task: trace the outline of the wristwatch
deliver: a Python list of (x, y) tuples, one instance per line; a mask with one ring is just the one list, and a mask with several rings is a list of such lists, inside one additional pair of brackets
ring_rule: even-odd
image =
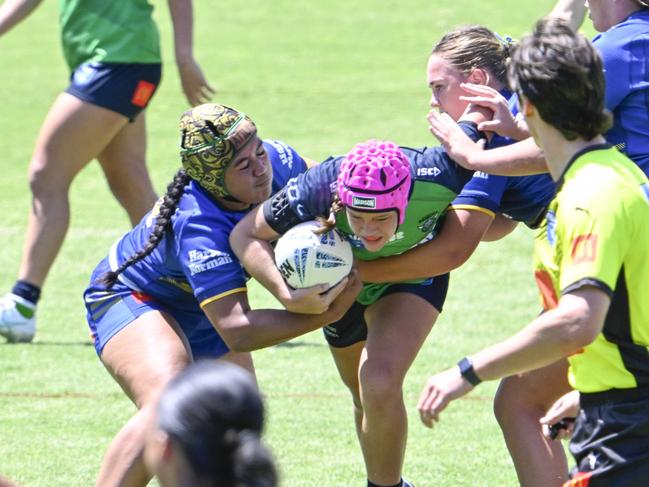
[(474, 370), (472, 361), (469, 357), (465, 357), (457, 363), (459, 368), (461, 376), (469, 382), (473, 386), (479, 385), (482, 381), (477, 375)]

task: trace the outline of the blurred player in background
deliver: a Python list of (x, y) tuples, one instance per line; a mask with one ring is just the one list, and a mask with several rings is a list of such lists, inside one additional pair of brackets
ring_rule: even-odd
[[(156, 196), (145, 164), (146, 136), (144, 111), (160, 83), (161, 65), (158, 32), (151, 15), (153, 8), (146, 0), (61, 0), (60, 16), (62, 47), (71, 74), (69, 87), (57, 97), (44, 121), (37, 139), (29, 169), (29, 181), (33, 197), (17, 281), (11, 291), (0, 299), (0, 334), (11, 342), (28, 342), (33, 339), (36, 327), (36, 306), (45, 280), (61, 247), (68, 228), (70, 215), (68, 192), (74, 177), (93, 159), (98, 159), (113, 194), (126, 211), (133, 225), (155, 204)], [(193, 58), (192, 29), (192, 0), (168, 0), (174, 30), (175, 54), (184, 93), (189, 103), (195, 105), (209, 99), (213, 92)], [(28, 16), (42, 0), (6, 0), (0, 7), (0, 36)]]
[[(492, 380), (547, 366), (567, 355), (570, 365), (568, 376), (571, 386), (580, 392), (581, 408), (570, 447), (578, 464), (570, 486), (645, 486), (649, 468), (649, 451), (646, 447), (649, 435), (649, 309), (643, 290), (649, 275), (649, 260), (646, 255), (649, 241), (649, 179), (636, 165), (606, 142), (603, 135), (610, 126), (610, 115), (605, 108), (605, 85), (601, 59), (592, 45), (561, 20), (549, 18), (539, 21), (533, 34), (523, 39), (510, 65), (510, 74), (533, 138), (544, 151), (550, 172), (557, 183), (557, 195), (549, 208), (546, 227), (539, 233), (536, 244), (535, 273), (546, 311), (519, 333), (509, 339), (461, 360), (456, 367), (431, 377), (421, 395), (419, 407), (423, 423), (431, 427), (449, 402), (465, 394), (483, 380)], [(536, 383), (555, 392), (558, 378), (550, 376), (547, 383)], [(560, 479), (553, 479), (544, 485), (560, 485)]]
[(155, 474), (162, 487), (204, 486), (215, 487), (275, 487), (278, 483), (277, 474), (271, 454), (260, 441), (264, 423), (264, 406), (253, 376), (242, 368), (232, 364), (204, 360), (190, 365), (176, 376), (165, 388), (156, 407), (154, 425), (148, 431), (144, 455), (145, 461), (150, 471)]
[(96, 350), (103, 364), (139, 410), (121, 430), (108, 448), (97, 482), (98, 487), (146, 485), (152, 474), (145, 467), (142, 460), (143, 439), (158, 396), (165, 384), (195, 358), (221, 358), (235, 362), (253, 371), (252, 359), (248, 351), (276, 344), (338, 320), (351, 305), (360, 289), (358, 279), (347, 278), (328, 293), (321, 295), (327, 286), (318, 286), (300, 291), (300, 295), (328, 310), (324, 314), (308, 315), (268, 309), (253, 310), (249, 306), (246, 283), (248, 278), (229, 246), (228, 238), (234, 225), (256, 205), (284, 186), (288, 180), (306, 170), (306, 163), (292, 148), (280, 142), (259, 139), (255, 124), (244, 114), (223, 105), (205, 104), (184, 112), (180, 124), (182, 169), (177, 172), (166, 193), (138, 225), (115, 242), (106, 258), (96, 267), (84, 296), (88, 320)]

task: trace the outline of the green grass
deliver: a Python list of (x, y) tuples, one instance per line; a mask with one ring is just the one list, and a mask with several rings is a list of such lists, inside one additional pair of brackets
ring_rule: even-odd
[[(196, 54), (207, 76), (220, 90), (216, 100), (244, 110), (256, 120), (262, 135), (287, 141), (306, 156), (316, 159), (347, 150), (352, 144), (369, 137), (393, 139), (406, 146), (434, 145), (425, 122), (428, 97), (424, 71), (427, 55), (436, 38), (455, 25), (481, 22), (500, 32), (519, 36), (553, 5), (553, 0), (480, 2), (464, 0), (451, 2), (404, 0), (326, 0), (308, 3), (285, 0), (234, 0), (228, 3), (196, 0)], [(93, 266), (103, 257), (113, 240), (129, 227), (124, 213), (112, 199), (99, 169), (92, 163), (75, 181), (71, 195), (73, 214), (68, 238), (45, 287), (39, 314), (38, 337), (33, 345), (0, 345), (0, 472), (28, 486), (91, 486), (108, 442), (135, 410), (100, 364), (89, 341), (81, 295)], [(420, 486), (515, 486), (515, 474), (490, 408), (496, 384), (488, 383), (451, 406), (434, 432), (421, 426), (414, 406), (427, 375), (453, 364), (458, 358), (517, 330), (539, 309), (530, 270), (531, 234), (521, 229), (500, 243), (482, 245), (471, 261), (454, 275), (446, 308), (406, 380), (405, 395), (411, 421), (405, 474)], [(284, 345), (254, 353), (259, 379), (269, 407), (267, 438), (281, 466), (284, 486), (362, 486), (364, 481), (363, 466), (353, 429), (350, 398), (339, 381), (321, 333), (313, 333)], [(38, 128), (56, 94), (66, 86), (67, 75), (58, 45), (56, 2), (51, 1), (0, 41), (0, 170), (0, 239), (0, 292), (11, 287), (17, 271), (30, 196), (26, 180), (27, 166)], [(185, 107), (173, 61), (169, 21), (164, 2), (156, 2), (165, 58), (164, 82), (148, 112), (150, 169), (159, 192), (177, 168), (177, 119)], [(253, 302), (260, 307), (273, 301), (253, 284)]]

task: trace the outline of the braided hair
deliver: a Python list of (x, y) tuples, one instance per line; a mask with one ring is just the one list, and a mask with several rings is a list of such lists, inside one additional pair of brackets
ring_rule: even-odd
[(149, 255), (155, 249), (171, 226), (171, 219), (185, 190), (191, 179), (184, 169), (179, 169), (175, 175), (172, 182), (168, 186), (165, 195), (161, 198), (161, 202), (155, 222), (154, 227), (145, 246), (126, 260), (114, 271), (110, 271), (106, 273), (101, 277), (100, 281), (109, 289), (116, 283), (119, 276), (125, 269)]
[(125, 269), (148, 256), (158, 245), (171, 227), (171, 219), (187, 186), (192, 179), (213, 197), (220, 198), (228, 198), (229, 194), (225, 185), (225, 171), (238, 152), (256, 133), (256, 127), (250, 118), (234, 109), (223, 105), (213, 104), (203, 104), (185, 111), (181, 117), (180, 124), (181, 140), (180, 155), (183, 168), (178, 171), (169, 185), (158, 209), (154, 227), (145, 246), (122, 263), (116, 270), (107, 272), (100, 278), (100, 282), (109, 289), (116, 283), (119, 276)]

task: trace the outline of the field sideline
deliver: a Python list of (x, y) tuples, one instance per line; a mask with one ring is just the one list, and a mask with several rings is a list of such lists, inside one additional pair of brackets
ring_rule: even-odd
[[(307, 157), (318, 159), (348, 150), (353, 144), (371, 137), (391, 139), (402, 145), (420, 146), (437, 144), (428, 133), (425, 117), (429, 95), (425, 80), (426, 58), (434, 42), (447, 30), (460, 24), (479, 23), (517, 38), (553, 6), (555, 0), (482, 2), (462, 0), (452, 2), (404, 0), (326, 0), (308, 3), (285, 0), (236, 0), (226, 3), (195, 0), (195, 54), (209, 80), (220, 90), (215, 100), (242, 109), (257, 122), (261, 137), (282, 139)], [(106, 445), (135, 410), (100, 364), (89, 341), (81, 295), (91, 271), (115, 239), (129, 228), (126, 215), (112, 198), (98, 166), (94, 162), (76, 179), (71, 193), (72, 221), (68, 238), (45, 287), (40, 307), (37, 337), (33, 345), (0, 345), (0, 473), (28, 487), (92, 486)], [(410, 372), (404, 392), (411, 421), (404, 474), (419, 487), (465, 485), (495, 487), (517, 485), (515, 473), (490, 407), (496, 383), (483, 384), (465, 399), (451, 405), (434, 432), (421, 426), (415, 406), (426, 376), (452, 364), (462, 356), (515, 331), (536, 315), (539, 307), (531, 271), (532, 233), (520, 228), (501, 243), (483, 244), (465, 267), (454, 274), (444, 312)], [(259, 380), (269, 408), (267, 439), (280, 464), (283, 487), (364, 486), (362, 457), (354, 434), (350, 397), (340, 382), (320, 331), (289, 342), (254, 354)], [(55, 95), (65, 87), (68, 74), (58, 44), (57, 2), (47, 0), (32, 16), (0, 40), (0, 171), (0, 246), (0, 294), (9, 290), (18, 268), (30, 196), (25, 173), (37, 131)], [(185, 106), (173, 60), (170, 23), (165, 1), (153, 1), (162, 38), (165, 67), (162, 85), (147, 113), (149, 166), (158, 192), (162, 192), (179, 165), (177, 121)], [(253, 305), (265, 305), (272, 300), (253, 283), (251, 290)]]

